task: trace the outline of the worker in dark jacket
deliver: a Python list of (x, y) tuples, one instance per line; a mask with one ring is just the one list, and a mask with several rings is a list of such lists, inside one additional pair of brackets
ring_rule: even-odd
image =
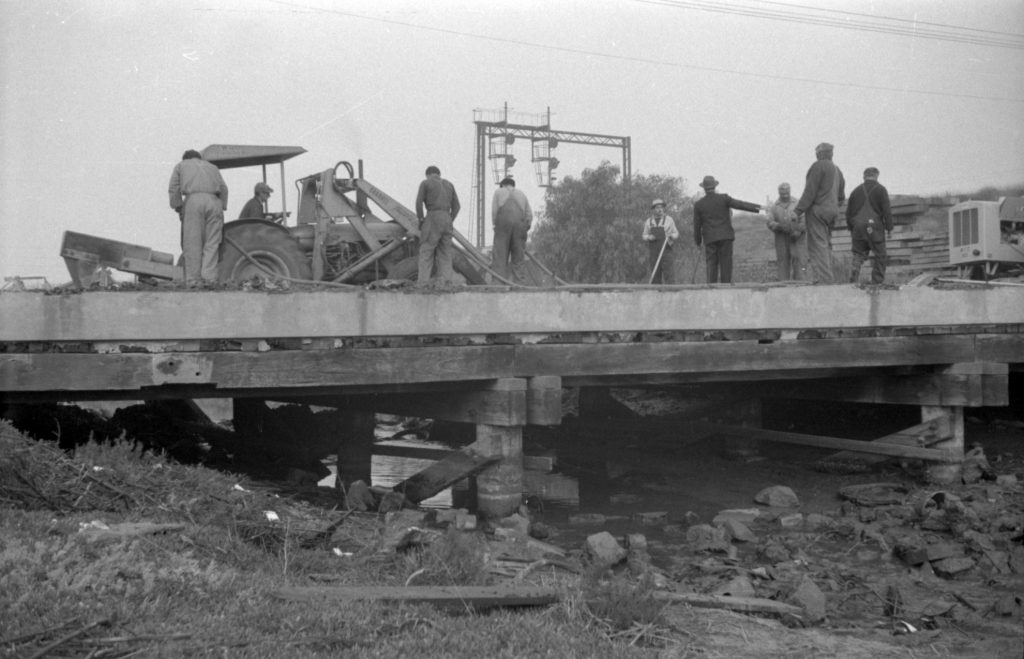
[(863, 174), (864, 182), (852, 191), (850, 195), (846, 213), (846, 224), (851, 233), (853, 258), (850, 282), (858, 283), (861, 266), (872, 251), (874, 254), (871, 282), (876, 285), (884, 282), (887, 261), (886, 234), (894, 229), (889, 196), (885, 187), (878, 182), (879, 170), (874, 167), (868, 167)]
[(809, 280), (816, 283), (832, 283), (831, 244), (831, 231), (839, 216), (839, 207), (845, 200), (845, 182), (841, 171), (832, 161), (834, 146), (828, 143), (821, 143), (815, 149), (816, 161), (809, 169), (806, 175), (805, 187), (796, 207), (797, 216), (806, 216), (808, 262), (807, 271)]
[(254, 187), (254, 197), (247, 201), (240, 213), (238, 219), (266, 219), (266, 204), (274, 190), (268, 185), (262, 181), (256, 183)]
[(699, 247), (703, 244), (705, 251), (708, 283), (731, 283), (733, 248), (735, 232), (731, 222), (731, 209), (741, 210), (758, 213), (761, 209), (760, 205), (733, 199), (729, 195), (716, 193), (716, 188), (719, 182), (711, 175), (704, 177), (701, 186), (705, 191), (705, 196), (696, 202), (694, 209), (694, 240)]
[(452, 254), (453, 223), (460, 209), (460, 204), (453, 184), (441, 177), (439, 168), (432, 165), (425, 170), (426, 177), (419, 186), (414, 209), (420, 222), (420, 241), (418, 271), (418, 283), (425, 284), (429, 282), (433, 271), (441, 282), (450, 283), (453, 277)]
[(218, 168), (211, 163), (204, 160), (198, 151), (190, 149), (184, 152), (182, 159), (174, 168), (169, 184), (169, 199), (171, 208), (177, 211), (182, 225), (181, 237), (185, 279), (189, 286), (202, 286), (203, 282), (216, 282), (218, 277), (219, 250), (222, 239), (224, 216), (228, 200), (228, 189)]

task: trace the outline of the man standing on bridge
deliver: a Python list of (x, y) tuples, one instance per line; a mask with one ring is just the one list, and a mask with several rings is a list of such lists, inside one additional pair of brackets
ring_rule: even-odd
[(184, 262), (185, 280), (190, 287), (200, 286), (205, 282), (216, 282), (218, 278), (218, 265), (225, 211), (227, 207), (228, 189), (217, 167), (203, 159), (198, 151), (190, 149), (184, 152), (182, 159), (174, 168), (169, 184), (169, 199), (171, 208), (178, 212), (181, 223), (181, 240)]
[(432, 270), (436, 270), (437, 278), (444, 283), (450, 283), (453, 277), (452, 250), (453, 222), (461, 207), (453, 185), (441, 177), (439, 167), (431, 165), (425, 171), (426, 178), (420, 184), (416, 198), (415, 207), (420, 226), (420, 239), (418, 277), (418, 283), (423, 286), (431, 280)]
[(778, 281), (803, 280), (805, 276), (806, 247), (805, 226), (802, 218), (796, 215), (795, 208), (797, 201), (791, 197), (791, 186), (784, 182), (778, 186), (779, 197), (769, 211), (767, 225), (774, 235)]
[(672, 217), (665, 214), (665, 202), (659, 198), (652, 202), (652, 216), (647, 218), (644, 224), (642, 235), (643, 240), (647, 242), (649, 254), (649, 267), (651, 273), (648, 278), (651, 283), (674, 284), (674, 276), (675, 266), (672, 246), (679, 237), (679, 232)]
[[(497, 274), (506, 279), (511, 276), (514, 281), (525, 282), (524, 266), (527, 237), (532, 221), (532, 212), (528, 199), (524, 193), (516, 189), (516, 184), (513, 178), (507, 177), (502, 180), (494, 194), (491, 208), (494, 233), (492, 267)], [(511, 274), (509, 268), (511, 262)]]
[(861, 267), (871, 251), (875, 252), (871, 280), (872, 284), (883, 284), (887, 262), (886, 234), (894, 229), (889, 195), (885, 187), (878, 182), (879, 170), (874, 167), (868, 167), (863, 174), (864, 182), (851, 192), (846, 213), (846, 223), (851, 233), (853, 258), (852, 258), (850, 283), (858, 283)]
[(796, 207), (797, 216), (806, 216), (808, 263), (807, 271), (809, 280), (815, 283), (830, 283), (832, 279), (831, 244), (831, 230), (839, 215), (839, 205), (845, 201), (845, 183), (842, 172), (832, 161), (834, 146), (828, 143), (820, 143), (815, 150), (817, 161), (807, 171), (804, 191)]
[(757, 213), (761, 210), (760, 206), (752, 203), (733, 199), (729, 195), (717, 193), (716, 188), (719, 182), (711, 175), (704, 177), (701, 186), (705, 191), (705, 196), (696, 202), (694, 209), (694, 241), (699, 246), (704, 245), (705, 251), (708, 283), (731, 283), (733, 260), (733, 246), (735, 238), (735, 232), (731, 222), (731, 209), (741, 210)]

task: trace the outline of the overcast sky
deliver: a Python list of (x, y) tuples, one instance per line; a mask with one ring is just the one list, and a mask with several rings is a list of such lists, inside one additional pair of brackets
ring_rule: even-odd
[[(180, 0), (139, 2), (86, 0), (0, 0), (0, 155), (0, 275), (47, 276), (53, 284), (69, 279), (59, 254), (62, 231), (70, 229), (178, 253), (178, 220), (167, 204), (167, 180), (183, 150), (215, 143), (301, 145), (309, 152), (286, 163), (289, 180), (330, 168), (339, 160), (364, 160), (366, 178), (410, 207), (426, 166), (435, 163), (455, 185), (465, 208), (455, 227), (469, 234), (475, 109), (495, 110), (508, 103), (513, 111), (538, 116), (550, 108), (552, 129), (631, 137), (633, 173), (681, 176), (692, 194), (705, 173), (719, 178), (721, 191), (761, 204), (785, 180), (799, 193), (817, 142), (835, 143), (835, 160), (854, 184), (866, 166), (877, 166), (890, 193), (917, 194), (970, 191), (981, 186), (1024, 183), (1024, 8), (1022, 0), (834, 0), (830, 2), (665, 0), (367, 1)], [(575, 175), (606, 160), (621, 163), (621, 153), (613, 148), (565, 144), (558, 147), (559, 176)], [(233, 169), (225, 174), (231, 193), (227, 219), (236, 218), (259, 172)], [(536, 208), (543, 208), (543, 190), (535, 186), (527, 145), (516, 143), (516, 178)], [(273, 179), (272, 210), (279, 210), (281, 186)], [(488, 178), (485, 194), (489, 201), (495, 182)], [(289, 182), (290, 210), (296, 197)]]

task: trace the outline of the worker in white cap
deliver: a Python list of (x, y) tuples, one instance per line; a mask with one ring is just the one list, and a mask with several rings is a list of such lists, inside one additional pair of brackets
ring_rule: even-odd
[(652, 215), (645, 220), (642, 236), (643, 240), (647, 242), (649, 253), (649, 283), (674, 284), (674, 262), (672, 246), (679, 238), (678, 229), (673, 218), (665, 214), (665, 203), (662, 199), (658, 198), (651, 203)]
[(254, 187), (254, 197), (247, 201), (241, 211), (238, 219), (266, 219), (266, 205), (273, 191), (271, 187), (262, 181), (256, 183)]
[(803, 217), (797, 215), (795, 209), (797, 200), (791, 196), (791, 185), (783, 181), (778, 187), (779, 197), (768, 210), (767, 226), (773, 232), (776, 256), (777, 276), (778, 281), (801, 280), (805, 279), (806, 255), (806, 229)]

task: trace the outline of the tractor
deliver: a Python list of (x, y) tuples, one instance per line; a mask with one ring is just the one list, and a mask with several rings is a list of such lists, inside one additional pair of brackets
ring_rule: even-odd
[[(362, 284), (381, 279), (413, 280), (417, 279), (419, 223), (415, 213), (363, 178), (361, 160), (354, 166), (342, 160), (331, 169), (297, 179), (298, 200), (294, 226), (288, 223), (284, 162), (305, 152), (301, 146), (210, 145), (201, 151), (204, 158), (221, 169), (260, 166), (265, 183), (268, 166), (279, 165), (282, 191), (282, 213), (267, 213), (264, 218), (225, 221), (218, 276), (220, 282), (241, 282), (255, 278), (313, 282)], [(97, 280), (102, 268), (109, 267), (147, 277), (180, 281), (184, 275), (180, 263), (175, 265), (173, 255), (143, 247), (66, 230), (61, 251), (76, 286), (85, 288)], [(453, 269), (469, 284), (484, 284), (489, 259), (456, 231), (453, 253)], [(371, 209), (370, 200), (389, 218), (382, 218)]]

